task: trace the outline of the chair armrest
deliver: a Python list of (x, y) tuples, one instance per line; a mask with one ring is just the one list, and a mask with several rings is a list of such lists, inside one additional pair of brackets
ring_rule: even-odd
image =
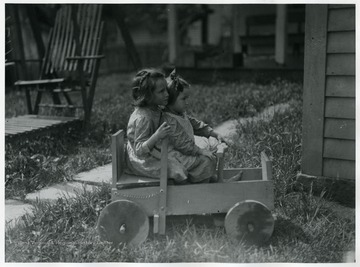
[(16, 62), (10, 61), (9, 62), (5, 62), (5, 67), (14, 66)]
[(79, 60), (94, 59), (101, 59), (105, 57), (104, 55), (90, 55), (88, 56), (79, 56), (67, 57), (66, 60)]
[(15, 82), (14, 85), (17, 86), (27, 86), (42, 85), (57, 84), (61, 83), (65, 81), (65, 78), (55, 78), (57, 79), (53, 79), (37, 80), (20, 80)]

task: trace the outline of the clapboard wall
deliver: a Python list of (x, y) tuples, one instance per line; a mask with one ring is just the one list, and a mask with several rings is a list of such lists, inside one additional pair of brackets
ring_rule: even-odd
[(305, 39), (303, 117), (303, 140), (302, 173), (310, 176), (336, 178), (355, 180), (355, 5), (326, 5), (322, 4), (316, 5), (311, 4), (306, 6)]

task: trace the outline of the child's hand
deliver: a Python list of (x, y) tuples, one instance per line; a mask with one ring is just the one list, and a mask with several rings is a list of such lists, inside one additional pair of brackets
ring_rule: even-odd
[(167, 137), (170, 132), (170, 126), (165, 122), (163, 123), (162, 123), (160, 127), (156, 130), (155, 134), (159, 140), (164, 138)]
[(229, 145), (227, 141), (224, 137), (225, 136), (223, 136), (219, 134), (217, 136), (217, 140), (221, 143), (226, 143), (224, 144)]
[(224, 143), (229, 146), (229, 144), (227, 140), (226, 140), (224, 136), (214, 131), (212, 131), (212, 133), (210, 135), (215, 138), (221, 143), (223, 142)]
[(200, 154), (205, 156), (211, 159), (212, 160), (213, 160), (217, 157), (210, 151), (205, 149), (201, 149), (200, 152)]

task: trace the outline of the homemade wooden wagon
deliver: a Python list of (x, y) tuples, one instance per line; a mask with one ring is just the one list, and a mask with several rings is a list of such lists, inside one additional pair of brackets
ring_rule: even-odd
[[(224, 225), (227, 233), (232, 238), (252, 244), (257, 244), (267, 241), (272, 234), (274, 227), (274, 221), (271, 211), (274, 207), (274, 199), (271, 162), (263, 151), (261, 154), (262, 168), (243, 168), (223, 169), (224, 159), (224, 146), (219, 146), (217, 154), (218, 160), (217, 170), (219, 179), (219, 183), (175, 185), (168, 184), (167, 173), (167, 139), (163, 140), (162, 145), (160, 181), (155, 179), (131, 175), (124, 173), (124, 144), (124, 131), (120, 130), (112, 136), (112, 165), (113, 169), (112, 190), (112, 202), (101, 211), (97, 226), (101, 239), (111, 242), (116, 245), (120, 243), (126, 243), (130, 245), (137, 245), (146, 240), (149, 230), (149, 217), (153, 217), (153, 232), (159, 234), (165, 234), (166, 216), (173, 215), (226, 214)], [(222, 182), (238, 173), (242, 171), (241, 181), (225, 183)]]

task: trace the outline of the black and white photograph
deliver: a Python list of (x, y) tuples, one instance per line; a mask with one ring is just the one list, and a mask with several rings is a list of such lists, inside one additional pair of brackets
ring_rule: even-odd
[(356, 185), (355, 181), (356, 89), (356, 1), (305, 2), (277, 1), (192, 1), (126, 2), (115, 1), (31, 2), (9, 1), (2, 4), (5, 63), (3, 74), (3, 156), (4, 263), (73, 263), (160, 264), (170, 266), (174, 263), (195, 266), (239, 266), (243, 264), (281, 263), (292, 264), (317, 263), (356, 264)]

